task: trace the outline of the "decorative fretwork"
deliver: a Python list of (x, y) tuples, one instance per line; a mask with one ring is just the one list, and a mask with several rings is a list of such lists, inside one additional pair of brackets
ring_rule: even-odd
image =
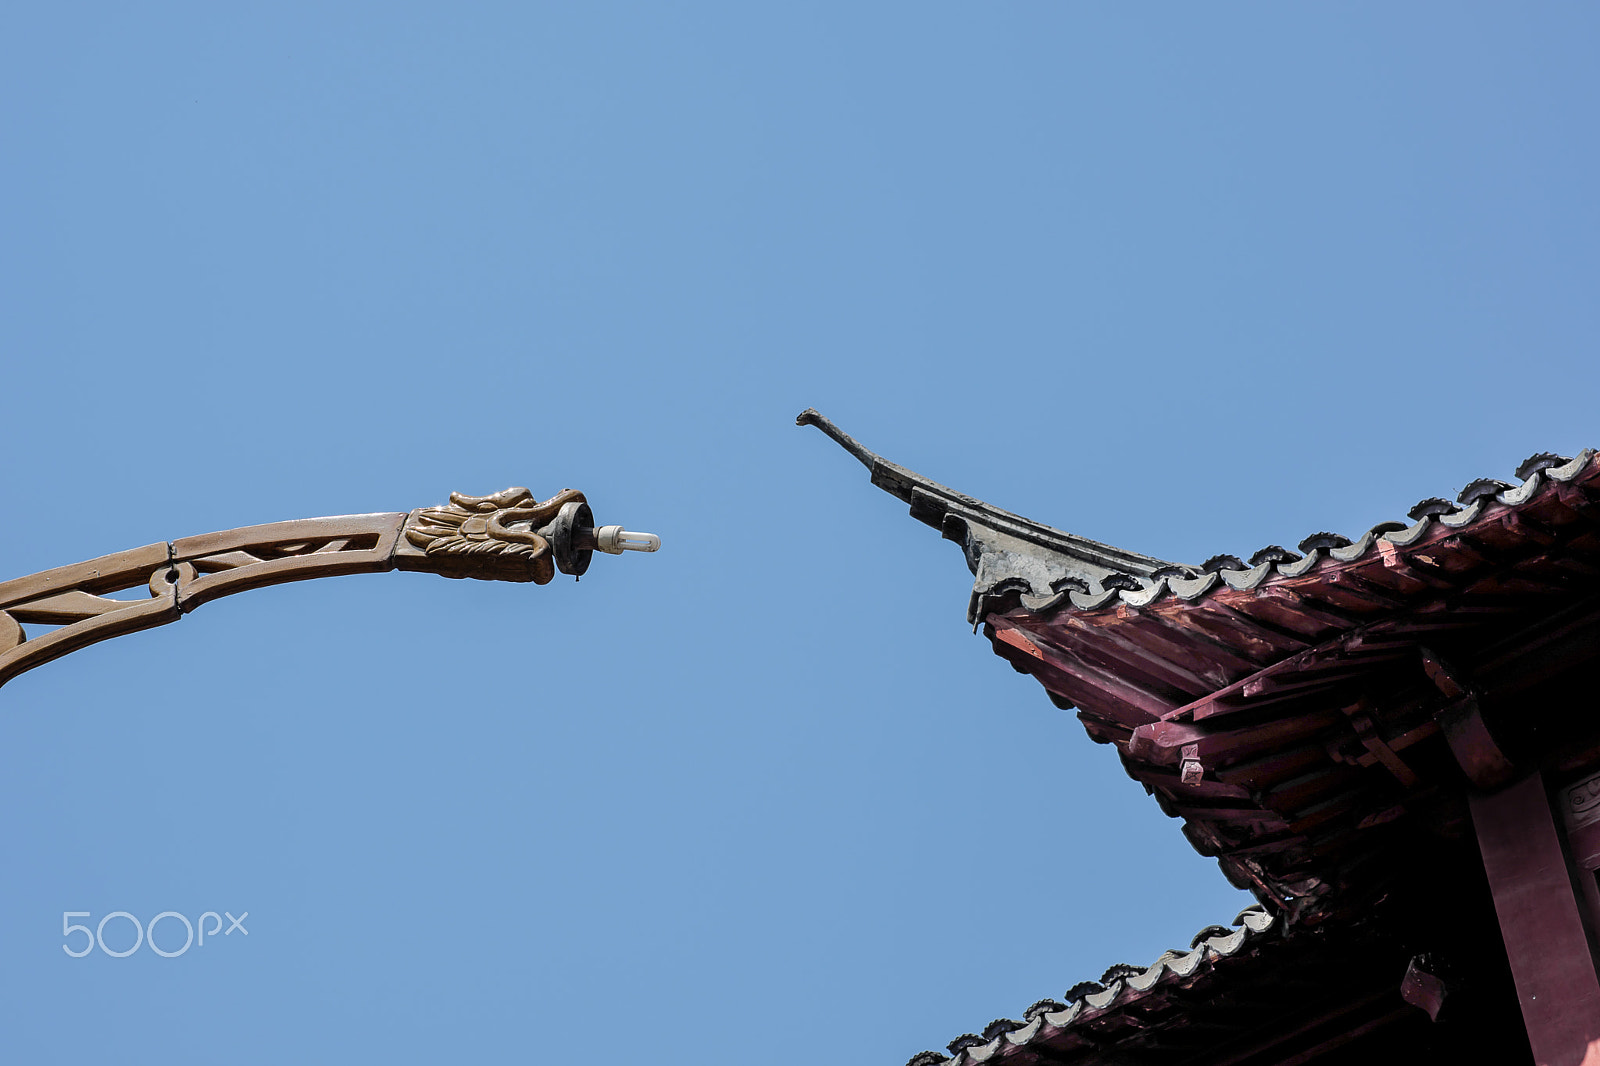
[[(655, 550), (660, 541), (651, 534), (628, 534), (615, 525), (596, 529), (583, 493), (568, 489), (540, 503), (527, 488), (512, 488), (481, 498), (452, 492), (449, 505), (402, 512), (322, 517), (247, 527), (154, 544), (0, 583), (0, 685), (29, 669), (108, 638), (169, 623), (212, 599), (246, 590), (312, 578), (403, 569), (453, 577), (547, 583), (557, 570), (576, 576), (586, 571), (593, 551)], [(24, 626), (56, 626), (31, 638)], [(132, 590), (146, 591), (146, 597), (115, 598)]]

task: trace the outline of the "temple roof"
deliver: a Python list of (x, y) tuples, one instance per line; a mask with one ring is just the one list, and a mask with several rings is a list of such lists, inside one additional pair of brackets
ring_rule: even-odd
[[(960, 546), (975, 580), (967, 617), (1014, 668), (1037, 678), (1057, 707), (1074, 711), (1093, 741), (1115, 746), (1125, 769), (1231, 881), (1261, 901), (1236, 931), (1208, 927), (1190, 952), (1169, 952), (1149, 968), (1125, 966), (950, 1044), (951, 1066), (1118, 1063), (1254, 1066), (1290, 1061), (1356, 1063), (1369, 1060), (1527, 1061), (1528, 1053), (1471, 827), (1467, 798), (1541, 768), (1556, 780), (1600, 759), (1600, 723), (1592, 715), (1594, 649), (1600, 646), (1600, 459), (1592, 449), (1570, 458), (1542, 452), (1517, 467), (1518, 484), (1479, 478), (1453, 498), (1423, 499), (1403, 521), (1383, 521), (1356, 538), (1314, 532), (1293, 551), (1277, 546), (1189, 565), (1160, 560), (1031, 521), (950, 489), (873, 454), (811, 409), (797, 420), (820, 428), (869, 469), (873, 482), (910, 506), (911, 514)], [(1439, 1026), (1400, 993), (1401, 978), (1433, 951), (1453, 957), (1471, 979), (1451, 984), (1457, 1026)], [(911, 1066), (947, 1062), (943, 1053), (923, 1052)]]
[(961, 546), (975, 579), (968, 617), (1015, 668), (1039, 680), (1057, 707), (1075, 711), (1092, 740), (1116, 746), (1124, 766), (1168, 815), (1182, 819), (1188, 841), (1271, 910), (1307, 922), (1358, 916), (1471, 830), (1464, 799), (1471, 788), (1492, 788), (1548, 758), (1556, 744), (1600, 745), (1568, 690), (1585, 681), (1600, 634), (1600, 463), (1592, 449), (1573, 457), (1537, 454), (1517, 467), (1518, 484), (1479, 478), (1454, 498), (1422, 500), (1405, 520), (1379, 523), (1357, 538), (1316, 532), (1291, 551), (1273, 545), (1246, 558), (1220, 556), (1194, 566), (1164, 561), (1032, 522), (921, 477), (870, 452), (812, 410), (798, 420), (821, 428), (869, 468), (873, 482), (910, 505), (912, 514)]

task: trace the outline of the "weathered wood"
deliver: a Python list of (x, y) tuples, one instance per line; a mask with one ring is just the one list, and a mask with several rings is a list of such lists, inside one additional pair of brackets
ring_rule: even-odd
[(1083, 634), (1098, 639), (1104, 637), (1126, 642), (1163, 661), (1181, 663), (1185, 673), (1200, 682), (1198, 691), (1206, 692), (1225, 685), (1235, 678), (1259, 670), (1266, 662), (1219, 639), (1206, 630), (1174, 626), (1168, 614), (1147, 610), (1136, 612), (1114, 624), (1093, 624), (1079, 619)]
[[(1274, 625), (1281, 631), (1296, 635), (1303, 643), (1314, 644), (1327, 639), (1331, 635), (1359, 624), (1359, 620), (1353, 621), (1342, 615), (1335, 615), (1325, 611), (1307, 609), (1307, 605), (1287, 589), (1278, 590), (1271, 585), (1246, 598), (1241, 598), (1231, 605), (1234, 610), (1261, 623)], [(1266, 594), (1270, 588), (1274, 594)]]
[(1078, 718), (1094, 741), (1109, 743), (1124, 743), (1134, 726), (1151, 720), (1151, 716), (1105, 693), (1093, 683), (1052, 663), (1040, 648), (1020, 634), (1003, 640), (998, 634), (1006, 630), (996, 630), (991, 637), (995, 651), (1021, 672), (1030, 674), (1057, 700), (1079, 708)]
[(1167, 720), (1154, 722), (1135, 728), (1130, 745), (1130, 754), (1155, 763), (1169, 765), (1176, 763), (1183, 748), (1191, 744), (1198, 745), (1198, 754), (1208, 769), (1216, 762), (1232, 762), (1262, 751), (1289, 746), (1295, 741), (1325, 731), (1340, 722), (1338, 711), (1323, 710), (1239, 729), (1213, 729), (1206, 726)]
[[(1095, 693), (1124, 704), (1129, 710), (1114, 717), (1131, 725), (1156, 720), (1174, 708), (1174, 702), (1150, 692), (1057, 647), (1039, 642), (1001, 617), (992, 616), (990, 620), (995, 632), (995, 638), (1065, 675), (1079, 679)], [(1080, 694), (1068, 691), (1067, 695), (1082, 706), (1085, 701)]]
[(1340, 653), (1322, 657), (1316, 663), (1309, 663), (1299, 671), (1279, 671), (1268, 673), (1246, 680), (1239, 691), (1246, 700), (1255, 701), (1261, 697), (1315, 689), (1324, 689), (1351, 679), (1371, 676), (1373, 669), (1388, 661), (1402, 658), (1404, 654), (1401, 649), (1369, 651), (1359, 654), (1350, 653), (1347, 648), (1341, 646)]
[(1375, 571), (1382, 574), (1383, 567), (1358, 564), (1347, 569), (1330, 572), (1319, 590), (1334, 606), (1355, 610), (1392, 612), (1403, 608), (1412, 600), (1412, 593), (1407, 590), (1381, 585), (1365, 576)]
[(1255, 660), (1259, 666), (1267, 665), (1303, 649), (1313, 643), (1298, 635), (1288, 633), (1235, 610), (1228, 603), (1228, 592), (1220, 592), (1197, 604), (1183, 604), (1180, 610), (1164, 615), (1173, 627), (1197, 629), (1227, 643)]
[(1209, 630), (1196, 627), (1183, 627), (1172, 624), (1172, 616), (1164, 612), (1145, 610), (1132, 623), (1105, 627), (1163, 657), (1187, 660), (1189, 668), (1215, 680), (1208, 688), (1220, 687), (1239, 677), (1252, 673), (1281, 656), (1274, 654), (1264, 658), (1218, 638)]
[[(1087, 661), (1119, 676), (1135, 680), (1149, 680), (1180, 693), (1184, 699), (1192, 699), (1215, 688), (1217, 682), (1189, 668), (1185, 658), (1152, 653), (1124, 636), (1134, 628), (1131, 624), (1094, 630), (1079, 631), (1084, 638), (1069, 645), (1071, 651)], [(1059, 637), (1052, 639), (1051, 629), (1032, 625), (1018, 625), (1037, 644), (1060, 648), (1064, 646)]]

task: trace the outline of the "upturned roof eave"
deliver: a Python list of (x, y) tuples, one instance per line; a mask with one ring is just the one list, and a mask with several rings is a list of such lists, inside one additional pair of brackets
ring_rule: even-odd
[[(1453, 722), (1481, 714), (1475, 692), (1491, 712), (1519, 658), (1499, 645), (1535, 639), (1521, 629), (1561, 608), (1579, 612), (1561, 656), (1591, 637), (1584, 606), (1600, 587), (1600, 457), (1589, 448), (1570, 458), (1541, 452), (1516, 468), (1521, 485), (1480, 478), (1451, 500), (1424, 499), (1404, 521), (1381, 522), (1355, 540), (1321, 532), (1300, 543), (1302, 554), (1265, 548), (1248, 562), (1222, 555), (1191, 572), (1031, 522), (929, 481), (868, 451), (812, 410), (798, 420), (820, 427), (870, 469), (874, 483), (910, 504), (912, 514), (962, 545), (975, 578), (968, 620), (984, 625), (997, 653), (1039, 680), (1059, 708), (1074, 709), (1093, 739), (1117, 746), (1127, 768), (1185, 828), (1190, 843), (1271, 908), (1320, 913), (1358, 905), (1378, 883), (1328, 856), (1404, 824), (1398, 812), (1416, 801), (1445, 822), (1459, 814), (1427, 790), (1438, 785), (1454, 796), (1465, 781), (1485, 789), (1516, 766), (1504, 752), (1459, 745)], [(1465, 779), (1439, 768), (1459, 761)], [(1329, 801), (1347, 791), (1366, 799)]]
[(1193, 575), (1198, 568), (1145, 555), (1045, 525), (959, 492), (890, 461), (869, 450), (813, 408), (799, 414), (795, 423), (819, 428), (866, 467), (873, 484), (909, 505), (911, 516), (963, 546), (968, 565), (976, 578), (970, 621), (978, 621), (977, 611), (984, 596), (1009, 582), (1036, 594), (1051, 595), (1066, 591), (1095, 594), (1125, 586), (1141, 587), (1167, 573)]

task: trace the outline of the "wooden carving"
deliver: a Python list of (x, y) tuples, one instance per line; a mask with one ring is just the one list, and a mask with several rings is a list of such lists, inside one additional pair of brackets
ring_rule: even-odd
[[(449, 505), (402, 512), (322, 517), (247, 527), (154, 544), (0, 583), (0, 684), (33, 667), (110, 637), (163, 625), (220, 596), (279, 583), (346, 574), (401, 570), (426, 571), (449, 577), (547, 583), (557, 570), (576, 576), (586, 571), (593, 552), (655, 551), (660, 541), (652, 535), (628, 533), (613, 525), (596, 529), (582, 493), (568, 489), (540, 503), (526, 488), (512, 488), (481, 498), (452, 493)], [(30, 639), (24, 625), (57, 626)], [(148, 595), (129, 599), (111, 595), (136, 589)]]
[(420, 509), (411, 513), (404, 530), (406, 541), (434, 564), (431, 568), (447, 575), (545, 583), (552, 579), (556, 568), (551, 543), (538, 531), (555, 519), (566, 505), (587, 505), (582, 493), (568, 488), (540, 504), (527, 488), (511, 488), (482, 498), (452, 492), (448, 506)]

